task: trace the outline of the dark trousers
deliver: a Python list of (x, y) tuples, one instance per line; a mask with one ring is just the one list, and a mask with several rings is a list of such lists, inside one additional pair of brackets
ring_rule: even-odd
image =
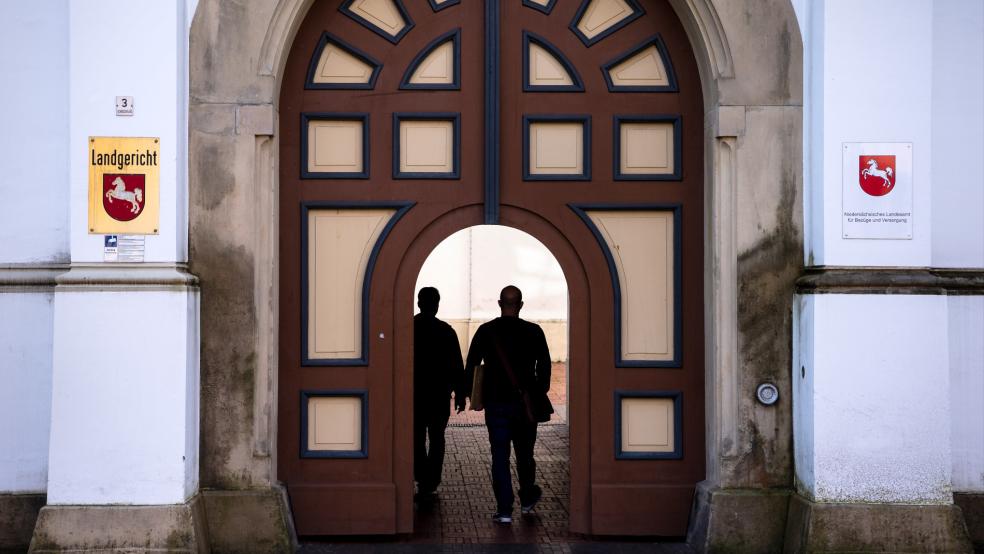
[(536, 466), (533, 454), (537, 431), (537, 424), (528, 422), (523, 413), (523, 407), (518, 404), (485, 404), (485, 419), (488, 430), (492, 457), (492, 482), (497, 504), (497, 511), (501, 513), (511, 513), (514, 500), (509, 463), (510, 453), (510, 443), (515, 451), (517, 470), (520, 488), (519, 492), (521, 504), (535, 496), (535, 470)]
[[(416, 413), (414, 419), (414, 477), (418, 484), (418, 490), (427, 492), (435, 490), (440, 483), (445, 452), (445, 432), (450, 414), (448, 409), (443, 412), (431, 413)], [(427, 439), (429, 439), (429, 450), (427, 446)]]

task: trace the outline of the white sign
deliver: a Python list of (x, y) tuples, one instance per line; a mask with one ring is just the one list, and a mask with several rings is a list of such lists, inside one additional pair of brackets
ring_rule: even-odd
[(118, 235), (104, 235), (104, 262), (118, 262)]
[(143, 262), (145, 251), (145, 235), (118, 235), (118, 262)]
[(134, 116), (134, 110), (133, 97), (129, 96), (116, 96), (116, 116)]
[(844, 143), (842, 167), (843, 192), (842, 203), (842, 236), (846, 239), (912, 239), (913, 204), (912, 143)]

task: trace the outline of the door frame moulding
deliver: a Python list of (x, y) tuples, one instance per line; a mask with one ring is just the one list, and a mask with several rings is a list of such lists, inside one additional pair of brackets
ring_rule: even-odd
[[(278, 104), (285, 64), (298, 28), (315, 0), (284, 0), (227, 18), (223, 14), (232, 8), (218, 0), (201, 0), (191, 23), (189, 125), (189, 240), (192, 256), (190, 270), (202, 276), (202, 353), (220, 341), (233, 341), (252, 361), (252, 386), (242, 400), (253, 408), (237, 412), (241, 420), (216, 422), (202, 415), (203, 443), (231, 428), (250, 430), (246, 435), (232, 435), (230, 449), (240, 457), (225, 461), (207, 456), (208, 446), (203, 444), (202, 470), (203, 486), (217, 486), (234, 474), (247, 475), (239, 486), (276, 486), (277, 373), (279, 314)], [(736, 482), (731, 468), (743, 435), (740, 422), (750, 416), (742, 407), (738, 319), (738, 232), (756, 223), (738, 219), (738, 157), (752, 159), (758, 155), (754, 145), (741, 145), (747, 100), (738, 95), (727, 104), (728, 96), (742, 81), (755, 91), (762, 88), (751, 72), (738, 76), (730, 44), (757, 43), (758, 28), (729, 24), (730, 38), (717, 11), (718, 0), (668, 0), (687, 31), (699, 69), (705, 105), (705, 204), (706, 222), (704, 275), (707, 481), (712, 484)], [(210, 278), (228, 275), (222, 265), (226, 260), (205, 254), (234, 248), (245, 265), (242, 272), (231, 274), (253, 311), (241, 321), (230, 323), (223, 320), (224, 307), (210, 297)], [(217, 197), (210, 171), (216, 163), (231, 169), (226, 197)], [(202, 355), (202, 374), (212, 377), (232, 371), (219, 360)], [(767, 184), (778, 199), (788, 184), (771, 177)], [(802, 58), (791, 61), (790, 73), (800, 75)], [(239, 37), (233, 48), (222, 40), (227, 36)], [(227, 126), (218, 125), (219, 119), (233, 121)], [(206, 390), (203, 386), (202, 406), (206, 407)], [(782, 8), (792, 15), (791, 4)], [(228, 68), (242, 68), (232, 75)]]

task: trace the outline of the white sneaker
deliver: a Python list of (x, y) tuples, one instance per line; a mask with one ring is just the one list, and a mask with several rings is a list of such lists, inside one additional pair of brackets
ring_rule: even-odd
[(495, 523), (506, 524), (511, 524), (512, 520), (511, 514), (497, 512), (493, 514), (492, 519)]

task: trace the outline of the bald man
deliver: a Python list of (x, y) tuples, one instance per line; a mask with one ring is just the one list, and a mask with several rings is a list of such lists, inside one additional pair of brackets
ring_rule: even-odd
[[(480, 326), (471, 342), (466, 363), (466, 383), (470, 383), (475, 368), (484, 361), (485, 366), (482, 392), (492, 457), (492, 479), (497, 508), (492, 517), (496, 523), (511, 524), (514, 500), (509, 463), (511, 444), (515, 451), (521, 509), (524, 514), (530, 513), (543, 494), (535, 482), (535, 462), (533, 453), (538, 424), (528, 420), (519, 387), (533, 394), (545, 396), (550, 384), (551, 361), (544, 333), (538, 325), (520, 318), (519, 313), (523, 306), (522, 293), (517, 287), (510, 285), (501, 290), (499, 302), (501, 316)], [(513, 373), (514, 379), (509, 376), (508, 369)]]

